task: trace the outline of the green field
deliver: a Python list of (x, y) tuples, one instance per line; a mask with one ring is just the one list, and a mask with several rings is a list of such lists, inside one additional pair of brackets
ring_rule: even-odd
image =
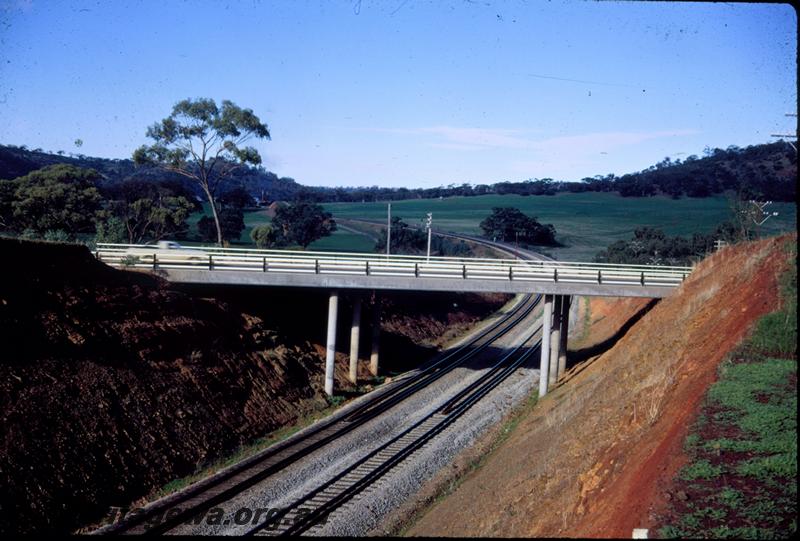
[[(539, 251), (562, 261), (590, 261), (596, 253), (615, 241), (630, 238), (637, 227), (649, 226), (663, 229), (667, 234), (688, 236), (694, 233), (710, 233), (720, 223), (731, 218), (728, 200), (724, 197), (671, 199), (667, 197), (626, 198), (606, 193), (563, 193), (553, 196), (494, 195), (398, 201), (392, 202), (392, 213), (412, 225), (420, 225), (427, 212), (433, 212), (434, 229), (457, 233), (480, 234), (479, 223), (497, 206), (515, 207), (545, 223), (552, 223), (557, 231), (557, 239), (566, 246), (558, 248), (543, 248)], [(374, 243), (368, 236), (341, 228), (330, 237), (321, 239), (309, 246), (308, 250), (372, 252)], [(384, 223), (386, 219), (386, 202), (373, 203), (330, 203), (322, 205), (337, 218), (374, 220)], [(792, 203), (775, 203), (769, 207), (780, 214), (770, 219), (761, 227), (761, 236), (796, 230), (796, 205)], [(254, 226), (271, 221), (264, 210), (245, 212), (245, 229), (236, 245), (250, 245), (250, 232)], [(193, 240), (197, 237), (196, 223), (202, 215), (198, 211), (189, 218), (189, 235)]]
[[(320, 239), (309, 246), (307, 250), (320, 251), (340, 251), (373, 252), (374, 242), (366, 235), (346, 230), (341, 227), (329, 237)], [(239, 247), (252, 244), (250, 234), (253, 228), (259, 225), (269, 223), (270, 219), (264, 210), (244, 212), (245, 227), (237, 243), (233, 243), (234, 247)], [(211, 215), (209, 204), (203, 203), (203, 213), (199, 212), (193, 213), (187, 220), (189, 227), (189, 237), (190, 241), (181, 243), (188, 245), (198, 244), (198, 238), (197, 223), (204, 214)], [(289, 246), (288, 249), (297, 249), (297, 246)]]
[[(606, 193), (564, 193), (553, 196), (490, 195), (474, 197), (398, 201), (392, 202), (392, 215), (401, 217), (409, 224), (418, 225), (428, 211), (433, 213), (434, 229), (452, 232), (478, 234), (480, 221), (490, 214), (492, 206), (513, 206), (545, 223), (552, 223), (557, 231), (557, 239), (566, 246), (560, 248), (548, 248), (539, 250), (560, 260), (591, 260), (595, 254), (612, 242), (630, 237), (635, 229), (644, 226), (657, 227), (672, 235), (690, 235), (695, 232), (709, 233), (721, 222), (731, 218), (731, 212), (726, 197), (672, 199), (667, 197), (626, 198)], [(386, 202), (375, 203), (331, 203), (323, 205), (334, 217), (386, 221)], [(780, 214), (767, 221), (761, 229), (763, 236), (796, 229), (796, 205), (792, 203), (776, 203), (768, 207)]]

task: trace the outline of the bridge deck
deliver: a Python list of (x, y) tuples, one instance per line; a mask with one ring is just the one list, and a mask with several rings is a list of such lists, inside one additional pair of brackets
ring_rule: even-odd
[(692, 271), (689, 267), (629, 265), (481, 258), (461, 258), (363, 254), (208, 248), (175, 250), (160, 250), (139, 245), (98, 244), (96, 257), (107, 264), (118, 267), (156, 270), (168, 280), (184, 283), (310, 287), (333, 289), (369, 289), (525, 293), (545, 293), (575, 295), (662, 297), (668, 295)]

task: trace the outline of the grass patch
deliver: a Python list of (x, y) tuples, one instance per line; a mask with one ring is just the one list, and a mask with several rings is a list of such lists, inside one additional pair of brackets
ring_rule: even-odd
[(673, 500), (658, 532), (661, 537), (776, 538), (788, 538), (796, 534), (797, 499), (797, 383), (796, 340), (796, 275), (795, 248), (793, 243), (787, 251), (790, 266), (781, 279), (781, 305), (778, 310), (759, 319), (750, 338), (730, 355), (720, 367), (718, 381), (709, 389), (702, 410), (683, 445), (691, 460), (679, 473), (674, 492), (683, 491), (688, 497)]
[(690, 480), (703, 479), (711, 479), (719, 476), (723, 469), (722, 467), (712, 464), (706, 460), (697, 460), (684, 467), (680, 474), (681, 478), (688, 481)]

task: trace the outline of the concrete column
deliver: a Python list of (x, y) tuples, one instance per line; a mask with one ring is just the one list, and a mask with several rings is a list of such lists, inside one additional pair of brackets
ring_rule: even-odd
[(564, 296), (563, 298), (561, 314), (560, 337), (558, 357), (558, 379), (562, 378), (566, 370), (567, 352), (569, 325), (569, 316), (571, 300), (571, 296)]
[(376, 296), (373, 303), (372, 326), (372, 339), (370, 361), (370, 371), (373, 376), (377, 376), (379, 371), (379, 353), (380, 331), (380, 298)]
[(361, 312), (361, 298), (357, 296), (354, 300), (350, 340), (350, 351), (349, 378), (353, 384), (357, 384), (357, 375), (359, 343)]
[(338, 291), (332, 291), (329, 299), (328, 316), (327, 337), (326, 358), (325, 381), (325, 391), (328, 396), (333, 396), (334, 382), (334, 368), (336, 340), (338, 302)]
[(560, 321), (562, 298), (564, 297), (560, 295), (554, 295), (553, 318), (550, 343), (550, 355), (549, 382), (551, 385), (556, 383), (558, 374), (558, 349), (560, 341)]
[(551, 332), (552, 304), (552, 295), (545, 295), (544, 300), (544, 309), (542, 319), (543, 323), (542, 332), (542, 337), (540, 351), (540, 367), (539, 396), (540, 398), (546, 395), (548, 389), (549, 371), (550, 336)]

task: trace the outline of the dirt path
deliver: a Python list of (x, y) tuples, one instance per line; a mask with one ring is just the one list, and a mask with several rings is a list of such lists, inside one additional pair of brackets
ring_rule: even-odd
[(744, 338), (755, 318), (771, 310), (777, 297), (777, 277), (786, 262), (781, 240), (773, 239), (727, 249), (706, 260), (676, 293), (653, 307), (613, 348), (576, 373), (567, 383), (557, 388), (538, 404), (502, 446), (450, 496), (423, 516), (407, 533), (420, 535), (630, 537), (633, 527), (649, 527), (651, 511), (660, 504), (659, 488), (682, 463), (681, 443), (722, 358)]

